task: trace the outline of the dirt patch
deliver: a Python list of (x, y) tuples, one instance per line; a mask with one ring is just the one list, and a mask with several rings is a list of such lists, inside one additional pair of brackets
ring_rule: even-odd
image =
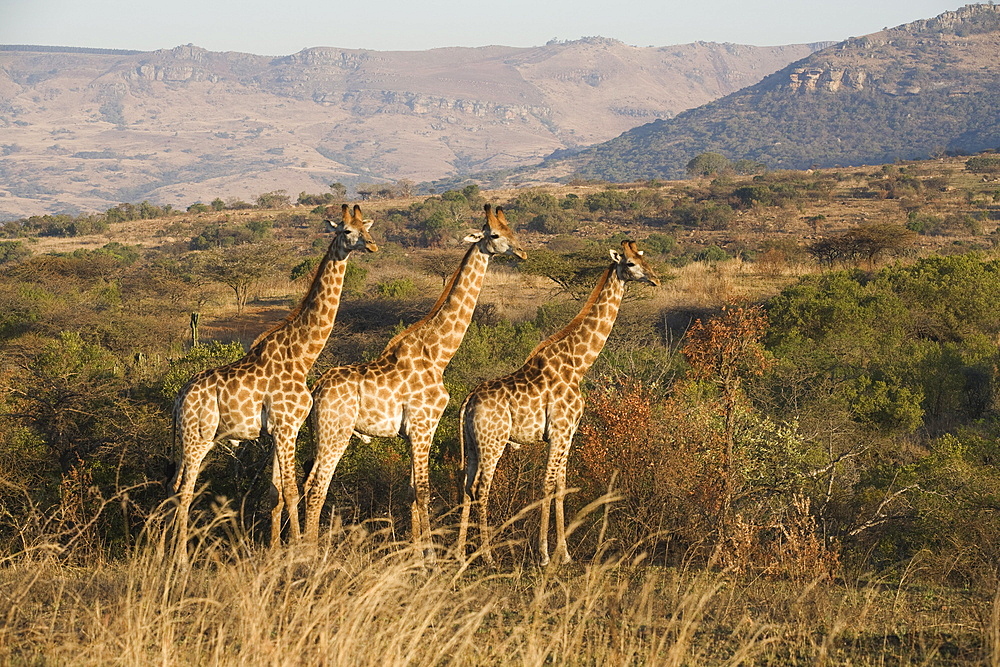
[(261, 334), (273, 327), (284, 319), (290, 312), (289, 308), (266, 305), (255, 307), (251, 305), (240, 314), (202, 320), (200, 327), (200, 337), (202, 341), (213, 340), (227, 341), (238, 340), (247, 348)]

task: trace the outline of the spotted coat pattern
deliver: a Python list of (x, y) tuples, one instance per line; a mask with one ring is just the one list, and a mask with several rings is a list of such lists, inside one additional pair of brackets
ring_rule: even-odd
[(461, 409), (459, 430), (464, 462), (464, 494), (457, 553), (464, 558), (471, 507), (477, 508), (481, 546), (488, 560), (492, 561), (487, 520), (489, 491), (499, 462), (509, 441), (514, 447), (546, 440), (549, 450), (544, 484), (539, 541), (540, 560), (544, 564), (549, 562), (548, 543), (550, 500), (555, 499), (556, 546), (554, 556), (563, 562), (570, 562), (565, 535), (564, 500), (566, 489), (566, 466), (571, 443), (583, 413), (584, 403), (580, 387), (583, 377), (603, 348), (616, 320), (627, 282), (636, 281), (659, 285), (659, 280), (632, 242), (624, 241), (621, 254), (612, 251), (613, 263), (603, 274), (581, 311), (566, 327), (538, 345), (519, 369), (509, 375), (481, 383), (467, 397)]
[(351, 435), (390, 437), (398, 435), (407, 440), (411, 449), (411, 487), (413, 494), (411, 513), (412, 538), (417, 545), (430, 536), (429, 507), (429, 456), (432, 439), (449, 398), (442, 375), (464, 338), (480, 293), (490, 258), (500, 253), (524, 258), (525, 254), (507, 223), (503, 210), (498, 207), (495, 214), (486, 204), (486, 222), (481, 232), (466, 237), (470, 245), (459, 266), (428, 315), (393, 338), (378, 358), (367, 363), (332, 368), (321, 376), (314, 389), (314, 417), (317, 446), (316, 459), (305, 486), (306, 504), (305, 534), (308, 541), (318, 539), (320, 515), (334, 471), (348, 445)]
[(269, 433), (274, 439), (273, 482), (278, 491), (278, 503), (272, 515), (272, 542), (277, 541), (283, 504), (288, 507), (290, 533), (293, 538), (299, 538), (298, 491), (294, 462), (296, 436), (312, 406), (311, 395), (306, 383), (306, 376), (323, 348), (332, 330), (339, 306), (348, 255), (355, 250), (373, 252), (379, 249), (369, 233), (371, 221), (362, 219), (360, 208), (356, 205), (351, 212), (346, 204), (342, 206), (342, 222), (332, 226), (334, 237), (318, 268), (309, 290), (298, 307), (279, 325), (259, 337), (245, 356), (237, 361), (196, 374), (179, 393), (174, 405), (174, 424), (178, 440), (176, 473), (172, 485), (178, 499), (174, 518), (175, 542), (179, 559), (186, 563), (189, 513), (199, 472), (206, 455), (218, 441), (229, 441), (234, 444)]

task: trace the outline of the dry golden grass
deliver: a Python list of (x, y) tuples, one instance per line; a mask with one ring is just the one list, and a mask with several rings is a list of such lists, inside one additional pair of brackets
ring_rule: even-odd
[(632, 665), (843, 664), (996, 664), (1000, 643), (1000, 594), (949, 593), (907, 584), (858, 583), (738, 575), (732, 570), (666, 567), (647, 563), (640, 547), (615, 556), (600, 552), (590, 561), (566, 567), (513, 566), (495, 571), (474, 560), (468, 567), (444, 551), (431, 563), (407, 544), (391, 541), (388, 532), (360, 525), (326, 537), (315, 551), (294, 545), (268, 551), (249, 542), (232, 513), (220, 510), (211, 524), (197, 531), (191, 569), (178, 570), (164, 554), (161, 525), (148, 528), (150, 539), (120, 560), (110, 561), (94, 556), (73, 566), (66, 551), (45, 543), (0, 560), (0, 662), (7, 664), (238, 665), (255, 664), (404, 665), (585, 664)]
[(784, 264), (774, 267), (767, 267), (736, 258), (723, 262), (693, 262), (670, 272), (671, 280), (664, 282), (659, 295), (653, 297), (661, 306), (676, 309), (700, 310), (716, 308), (722, 305), (743, 302), (754, 302), (773, 295), (802, 276), (817, 271), (815, 267), (797, 264)]

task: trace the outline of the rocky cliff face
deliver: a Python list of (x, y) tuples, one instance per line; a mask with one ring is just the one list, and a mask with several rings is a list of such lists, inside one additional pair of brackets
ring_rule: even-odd
[(836, 92), (845, 87), (855, 90), (863, 90), (867, 75), (864, 70), (825, 69), (813, 67), (809, 68), (801, 67), (792, 69), (789, 75), (788, 88), (793, 91), (799, 91), (812, 92), (821, 90), (831, 92)]
[(917, 95), (924, 91), (952, 87), (956, 94), (967, 94), (971, 87), (983, 89), (976, 81), (993, 82), (990, 72), (1000, 56), (1000, 5), (970, 5), (934, 18), (913, 22), (858, 38), (853, 38), (808, 57), (779, 74), (775, 84), (796, 92), (819, 92), (836, 93), (842, 90), (863, 90), (868, 88), (890, 95)]
[(431, 180), (462, 172), (513, 167), (534, 162), (555, 151), (606, 140), (650, 119), (667, 118), (743, 87), (814, 51), (819, 45), (767, 47), (704, 43), (640, 49), (603, 37), (529, 48), (493, 47), (436, 49), (418, 52), (382, 52), (321, 47), (278, 58), (239, 53), (216, 53), (191, 45), (153, 52), (0, 48), (0, 130), (4, 155), (0, 165), (0, 219), (45, 212), (103, 210), (119, 202), (145, 200), (182, 206), (219, 197), (251, 198), (272, 190), (322, 192), (334, 181), (352, 183), (400, 179)]
[(940, 36), (945, 35), (965, 36), (984, 33), (993, 32), (1000, 30), (1000, 6), (992, 4), (974, 4), (965, 6), (954, 11), (945, 12), (931, 19), (919, 20), (902, 26), (897, 30), (916, 35)]
[(952, 150), (970, 152), (1000, 147), (1000, 6), (981, 4), (839, 43), (811, 54), (751, 86), (708, 105), (688, 111), (672, 119), (653, 121), (586, 150), (557, 155), (537, 168), (523, 170), (515, 176), (523, 181), (572, 173), (611, 180), (679, 177), (690, 158), (706, 151), (719, 152), (734, 160), (750, 159), (774, 168), (868, 164), (927, 157), (936, 152)]

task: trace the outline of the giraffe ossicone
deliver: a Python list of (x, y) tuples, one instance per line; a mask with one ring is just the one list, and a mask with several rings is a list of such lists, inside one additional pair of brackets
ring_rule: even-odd
[(627, 282), (642, 282), (658, 286), (660, 281), (633, 242), (623, 241), (621, 253), (611, 249), (612, 263), (603, 273), (582, 309), (570, 323), (537, 346), (519, 369), (508, 375), (481, 383), (466, 398), (460, 410), (459, 434), (463, 460), (463, 501), (456, 552), (464, 560), (471, 508), (477, 509), (481, 551), (489, 562), (493, 562), (489, 541), (488, 502), (490, 489), (497, 466), (506, 447), (545, 441), (549, 446), (541, 511), (539, 542), (540, 561), (545, 564), (549, 563), (548, 540), (550, 506), (554, 498), (557, 543), (553, 557), (566, 564), (571, 561), (566, 542), (564, 503), (566, 492), (566, 468), (570, 447), (584, 410), (584, 401), (580, 387), (582, 379), (603, 348), (616, 320)]
[(408, 441), (411, 449), (411, 530), (413, 542), (429, 549), (430, 533), (429, 504), (429, 456), (432, 439), (449, 398), (442, 374), (464, 338), (479, 296), (490, 259), (494, 255), (526, 256), (509, 225), (502, 209), (497, 206), (495, 214), (488, 203), (484, 208), (486, 220), (482, 230), (464, 238), (470, 245), (439, 298), (426, 316), (394, 337), (376, 359), (366, 363), (331, 368), (320, 377), (313, 390), (313, 415), (317, 446), (316, 458), (305, 486), (306, 506), (305, 535), (307, 540), (317, 541), (321, 512), (333, 474), (353, 434), (360, 436), (402, 437)]
[(379, 248), (369, 233), (373, 221), (363, 219), (359, 205), (349, 208), (345, 203), (341, 209), (341, 220), (335, 224), (330, 223), (334, 236), (302, 301), (282, 322), (256, 339), (247, 354), (237, 361), (196, 374), (180, 391), (174, 405), (176, 472), (171, 486), (178, 499), (174, 515), (175, 549), (180, 562), (186, 563), (189, 515), (197, 478), (205, 457), (217, 442), (228, 441), (236, 443), (270, 434), (274, 441), (273, 482), (278, 492), (278, 503), (272, 512), (271, 543), (279, 540), (282, 507), (287, 505), (291, 538), (298, 539), (300, 532), (297, 509), (299, 497), (295, 469), (296, 437), (312, 406), (311, 394), (306, 383), (307, 375), (331, 333), (339, 307), (348, 257), (352, 251), (376, 252)]

